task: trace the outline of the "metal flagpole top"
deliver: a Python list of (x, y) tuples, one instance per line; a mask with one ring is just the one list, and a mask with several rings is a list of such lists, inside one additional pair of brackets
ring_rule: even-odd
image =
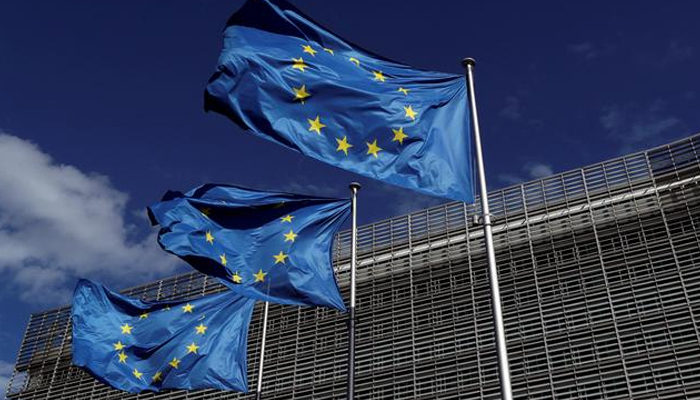
[(483, 158), (479, 125), (475, 98), (473, 72), (476, 61), (472, 58), (463, 58), (462, 63), (465, 68), (468, 88), (469, 101), (474, 137), (474, 147), (476, 155), (476, 163), (479, 182), (484, 234), (484, 242), (488, 263), (488, 270), (491, 292), (491, 298), (495, 338), (497, 350), (497, 354), (502, 400), (513, 400), (508, 354), (500, 292), (498, 271), (496, 263), (491, 222), (491, 216), (489, 212), (488, 195)]
[(353, 191), (356, 192), (360, 190), (361, 188), (361, 184), (357, 182), (352, 182), (349, 184), (349, 188)]
[(474, 58), (467, 57), (462, 60), (462, 64), (465, 68), (470, 67), (468, 66), (474, 67), (476, 63)]

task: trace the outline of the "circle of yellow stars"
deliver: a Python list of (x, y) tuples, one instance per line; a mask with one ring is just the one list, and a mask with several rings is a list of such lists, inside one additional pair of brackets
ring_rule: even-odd
[[(293, 95), (293, 101), (297, 101), (302, 104), (312, 97), (312, 93), (306, 84), (302, 84), (298, 87), (292, 87)], [(323, 128), (327, 128), (327, 124), (324, 124), (322, 115), (316, 115), (315, 118), (307, 118), (308, 128), (308, 132), (313, 132), (320, 136), (323, 134)], [(373, 137), (373, 141), (365, 141), (366, 151), (365, 155), (373, 159), (378, 159), (384, 150), (378, 143), (378, 139)], [(351, 150), (355, 145), (349, 142), (347, 135), (340, 137), (334, 137), (337, 145), (335, 150), (346, 157), (350, 155)], [(405, 131), (403, 126), (389, 128), (393, 134), (391, 142), (398, 142), (398, 146), (404, 146), (404, 140), (410, 138), (409, 133)], [(408, 104), (402, 107), (402, 116), (409, 122), (415, 122), (419, 115), (418, 110), (414, 109), (412, 104)], [(303, 73), (311, 66), (305, 62), (302, 56), (296, 58), (292, 58), (292, 69), (296, 70)], [(380, 70), (371, 70), (370, 76), (372, 80), (381, 84), (388, 82), (392, 78), (386, 75)], [(301, 44), (302, 53), (312, 58), (316, 58), (319, 51), (311, 44)], [(362, 64), (357, 57), (348, 57), (347, 60), (360, 69)], [(397, 91), (407, 98), (411, 90), (404, 87), (398, 87)], [(330, 56), (335, 56), (335, 52), (331, 49), (324, 47), (320, 48)]]
[[(282, 243), (288, 243), (290, 247), (296, 240), (299, 235), (292, 226), (288, 230), (282, 229), (281, 233), (284, 239)], [(289, 258), (289, 253), (281, 250), (276, 254), (272, 254), (273, 262), (273, 266), (280, 264), (287, 265)], [(251, 274), (253, 282), (253, 284), (258, 283), (265, 282), (269, 273), (260, 268), (256, 272)], [(244, 277), (240, 271), (233, 271), (230, 277), (231, 281), (236, 284), (243, 284), (245, 280)], [(210, 245), (214, 245), (216, 238), (211, 229), (204, 231), (204, 241)], [(292, 224), (295, 216), (290, 213), (279, 218), (279, 223), (284, 224)], [(222, 266), (226, 267), (229, 262), (226, 253), (220, 253), (217, 260)], [(314, 120), (309, 120), (318, 130), (319, 135), (325, 125), (320, 122), (320, 118), (318, 117)], [(182, 307), (184, 312), (192, 313), (192, 307), (189, 303)], [(274, 208), (280, 208), (284, 206), (284, 202), (274, 205)], [(147, 318), (149, 314), (145, 313), (140, 318)], [(351, 146), (345, 140), (345, 145)], [(131, 328), (126, 327), (127, 330)]]
[[(308, 115), (306, 119), (307, 126), (306, 131), (320, 137), (327, 137), (330, 141), (334, 140), (335, 152), (346, 157), (350, 156), (352, 152), (361, 152), (356, 154), (364, 154), (368, 160), (379, 160), (386, 150), (383, 146), (393, 143), (392, 148), (404, 146), (411, 136), (410, 128), (403, 126), (393, 126), (387, 127), (387, 139), (380, 135), (369, 138), (363, 144), (357, 143), (351, 143), (347, 135), (327, 135), (328, 130), (333, 129), (332, 118), (328, 119), (322, 114)], [(296, 77), (303, 78), (309, 70), (313, 71), (317, 70), (315, 62), (322, 63), (325, 57), (336, 57), (335, 50), (313, 43), (302, 43), (297, 57), (291, 57), (291, 69)], [(396, 95), (402, 104), (400, 109), (401, 117), (408, 123), (414, 123), (419, 118), (419, 111), (410, 103), (411, 89), (399, 85), (396, 89)], [(369, 78), (378, 85), (392, 85), (393, 76), (385, 74), (382, 70), (369, 68), (357, 57), (347, 57), (348, 62), (361, 70), (366, 72)], [(295, 85), (291, 85), (291, 100), (302, 105), (314, 99), (315, 91), (302, 81)], [(289, 254), (280, 249), (279, 254), (273, 254), (273, 266), (282, 265), (287, 265)], [(236, 284), (248, 283), (250, 278), (245, 276), (241, 271), (231, 271), (230, 280)], [(265, 282), (268, 274), (260, 267), (257, 272), (251, 274), (253, 283)], [(293, 244), (298, 235), (291, 227), (288, 231), (283, 231), (284, 243)], [(214, 245), (216, 239), (214, 234), (211, 230), (204, 232), (204, 238), (209, 245)], [(224, 268), (229, 264), (226, 253), (220, 253), (217, 260)], [(293, 215), (281, 216), (281, 223), (292, 224)], [(208, 218), (211, 210), (200, 210)]]
[[(121, 339), (112, 343), (113, 349), (116, 353), (116, 363), (127, 365), (130, 357), (126, 352), (128, 346)], [(183, 348), (184, 356), (191, 354), (199, 355), (200, 346), (194, 340)], [(126, 339), (131, 336), (136, 328), (131, 324), (126, 322), (120, 326), (120, 331), (122, 336)], [(131, 375), (140, 381), (146, 383), (145, 372), (141, 371), (136, 367), (131, 370)], [(205, 335), (208, 328), (202, 321), (198, 325), (194, 327), (194, 332), (196, 336), (201, 336)], [(157, 370), (151, 376), (150, 383), (155, 384), (163, 380), (163, 375), (165, 370)], [(173, 369), (178, 369), (183, 359), (176, 356), (165, 364)], [(188, 302), (181, 306), (182, 314), (193, 313), (196, 306)], [(138, 317), (138, 321), (147, 319), (150, 313), (149, 311), (144, 311)], [(160, 310), (165, 312), (171, 309), (168, 305)], [(207, 236), (207, 241), (209, 242), (210, 231)]]

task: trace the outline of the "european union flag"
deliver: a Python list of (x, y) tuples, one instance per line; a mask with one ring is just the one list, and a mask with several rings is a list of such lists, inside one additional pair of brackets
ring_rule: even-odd
[(156, 391), (163, 389), (196, 389), (211, 388), (247, 392), (247, 371), (246, 358), (248, 329), (255, 301), (229, 291), (188, 301), (172, 301), (146, 302), (121, 295), (87, 280), (80, 280), (75, 290), (72, 310), (73, 332), (73, 363), (88, 370), (96, 379), (118, 389), (131, 392)]
[(473, 202), (472, 161), (466, 84), (464, 76), (416, 69), (368, 52), (340, 38), (304, 15), (284, 0), (250, 0), (228, 20), (218, 66), (205, 91), (205, 109), (220, 113), (259, 136), (329, 164), (392, 184), (459, 201)]
[(179, 256), (199, 271), (219, 278), (236, 293), (255, 299), (283, 304), (333, 307), (344, 311), (345, 307), (336, 282), (332, 266), (331, 251), (333, 237), (350, 213), (350, 200), (307, 197), (291, 194), (259, 191), (232, 186), (207, 184), (183, 194), (169, 191), (161, 202), (149, 207), (149, 214), (154, 224), (160, 224), (159, 244), (167, 251)]

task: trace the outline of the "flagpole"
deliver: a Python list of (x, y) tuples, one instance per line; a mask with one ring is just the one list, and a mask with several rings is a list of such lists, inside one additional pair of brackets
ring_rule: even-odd
[(350, 304), (348, 320), (348, 361), (347, 400), (354, 400), (355, 352), (355, 313), (356, 291), (357, 235), (357, 194), (362, 185), (356, 182), (352, 182), (349, 186), (352, 195), (351, 199), (352, 211), (351, 257), (350, 280)]
[(491, 300), (495, 333), (500, 380), (501, 394), (503, 400), (512, 400), (512, 393), (510, 372), (502, 310), (498, 277), (498, 272), (495, 257), (492, 232), (491, 217), (489, 211), (488, 198), (479, 127), (474, 88), (473, 69), (475, 65), (475, 60), (471, 58), (464, 58), (462, 63), (466, 71), (474, 133), (480, 191), (480, 197), (482, 208), (482, 219), (488, 263), (491, 293)]
[(269, 306), (269, 302), (266, 301), (264, 305), (263, 318), (263, 326), (261, 343), (260, 352), (260, 358), (258, 374), (257, 385), (256, 400), (260, 400), (262, 395), (263, 370), (266, 339), (267, 327), (268, 316)]

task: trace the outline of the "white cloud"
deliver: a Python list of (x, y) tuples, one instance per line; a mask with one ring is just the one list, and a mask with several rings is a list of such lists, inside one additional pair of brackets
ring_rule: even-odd
[(15, 290), (23, 300), (35, 303), (53, 303), (67, 300), (76, 277), (99, 279), (108, 284), (133, 284), (172, 272), (177, 261), (158, 247), (154, 231), (145, 238), (137, 238), (137, 228), (126, 221), (128, 196), (112, 186), (106, 177), (95, 174), (87, 174), (72, 166), (59, 164), (35, 145), (22, 139), (0, 132), (0, 229), (0, 272), (5, 273), (4, 285)]
[(546, 164), (534, 162), (525, 164), (524, 168), (523, 168), (530, 178), (534, 179), (538, 179), (553, 175), (553, 170), (551, 166)]
[(425, 195), (419, 193), (407, 194), (400, 194), (394, 198), (391, 204), (391, 208), (393, 211), (394, 215), (403, 215), (434, 207), (435, 206), (449, 202), (449, 200)]
[(567, 46), (567, 51), (574, 56), (589, 62), (602, 57), (613, 55), (617, 49), (617, 44), (608, 42), (596, 43), (588, 41), (572, 44)]
[(686, 45), (677, 40), (673, 40), (669, 42), (667, 47), (665, 56), (662, 59), (662, 64), (668, 65), (672, 65), (680, 63), (689, 59), (693, 57), (695, 50), (693, 47)]
[(529, 162), (524, 164), (519, 174), (513, 173), (507, 173), (498, 175), (497, 178), (500, 182), (508, 186), (518, 184), (528, 180), (534, 180), (544, 178), (553, 175), (554, 173), (552, 166), (544, 163), (536, 162)]
[(525, 180), (521, 175), (515, 174), (505, 173), (507, 174), (499, 174), (497, 177), (498, 181), (499, 181), (507, 186), (509, 186), (521, 183)]
[(621, 146), (620, 153), (625, 154), (646, 147), (650, 147), (665, 141), (669, 138), (666, 136), (672, 128), (679, 129), (682, 124), (680, 119), (664, 112), (666, 102), (660, 101), (655, 101), (645, 106), (641, 106), (632, 103), (621, 106), (613, 105), (606, 108), (600, 118), (600, 122), (603, 128), (607, 130), (611, 138), (619, 142)]
[(568, 51), (581, 57), (587, 60), (591, 60), (599, 56), (600, 51), (590, 42), (583, 42), (581, 43), (573, 44), (568, 46)]
[(14, 368), (13, 364), (7, 362), (0, 359), (0, 395), (0, 399), (5, 399), (5, 391), (9, 382), (12, 373)]
[(521, 104), (519, 98), (514, 96), (508, 96), (506, 99), (506, 106), (498, 113), (502, 116), (508, 119), (512, 120), (516, 120), (520, 119), (521, 115)]
[(611, 130), (617, 129), (622, 123), (622, 116), (618, 106), (613, 106), (608, 108), (604, 114), (600, 118), (600, 122), (602, 126), (606, 129)]

